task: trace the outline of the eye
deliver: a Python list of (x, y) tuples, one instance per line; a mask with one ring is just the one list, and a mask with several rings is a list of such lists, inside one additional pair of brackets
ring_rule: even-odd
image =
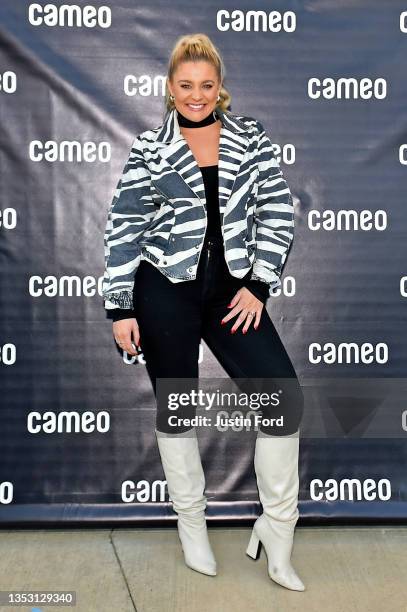
[[(207, 84), (203, 86), (208, 89), (214, 88), (213, 87), (213, 85), (211, 84)], [(181, 88), (188, 88), (191, 87), (187, 84), (183, 84), (182, 83)]]

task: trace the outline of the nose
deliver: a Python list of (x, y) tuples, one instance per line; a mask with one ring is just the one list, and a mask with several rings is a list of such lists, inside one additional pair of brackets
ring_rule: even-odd
[(202, 96), (200, 91), (198, 87), (197, 89), (193, 91), (191, 95), (192, 99), (194, 102), (199, 103), (201, 100), (202, 102)]

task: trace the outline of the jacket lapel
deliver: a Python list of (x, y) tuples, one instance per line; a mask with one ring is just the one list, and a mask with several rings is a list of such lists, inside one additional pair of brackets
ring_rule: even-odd
[[(251, 128), (246, 126), (232, 114), (217, 107), (214, 112), (222, 122), (219, 145), (219, 197), (221, 217), (227, 214), (227, 207), (232, 195), (235, 182), (245, 154), (249, 145)], [(201, 171), (185, 139), (182, 135), (178, 123), (176, 110), (172, 109), (168, 114), (157, 136), (157, 142), (164, 144), (158, 150), (158, 154), (179, 174), (187, 186), (192, 192), (193, 196), (199, 199), (206, 209), (205, 190)]]

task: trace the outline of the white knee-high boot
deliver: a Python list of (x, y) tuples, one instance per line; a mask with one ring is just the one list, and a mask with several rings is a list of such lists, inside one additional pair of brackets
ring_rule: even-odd
[(177, 526), (186, 564), (190, 568), (207, 575), (216, 576), (216, 561), (208, 537), (205, 515), (207, 500), (204, 494), (205, 480), (195, 428), (183, 434), (166, 434), (155, 429), (161, 459), (173, 508), (178, 516)]
[(290, 561), (293, 544), (295, 526), (299, 516), (298, 503), (299, 480), (298, 467), (299, 445), (299, 430), (291, 436), (269, 436), (259, 431), (256, 440), (254, 461), (260, 500), (263, 507), (263, 513), (259, 516), (254, 524), (246, 554), (255, 559), (259, 557), (261, 543), (265, 547), (268, 565), (268, 571), (270, 578), (279, 584), (291, 590), (304, 591), (305, 587), (293, 568)]

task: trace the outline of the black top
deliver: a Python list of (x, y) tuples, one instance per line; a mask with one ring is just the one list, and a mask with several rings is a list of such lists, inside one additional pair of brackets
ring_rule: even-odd
[(205, 188), (205, 192), (207, 215), (207, 226), (204, 244), (207, 239), (211, 239), (222, 244), (223, 240), (221, 229), (221, 224), (218, 193), (218, 165), (211, 165), (209, 166), (201, 166), (199, 167), (201, 171)]
[[(207, 228), (205, 236), (204, 246), (207, 239), (218, 242), (221, 246), (223, 243), (223, 238), (221, 229), (221, 225), (218, 190), (218, 165), (212, 165), (210, 166), (201, 166), (200, 169), (202, 174), (205, 187), (205, 191), (207, 214)], [(244, 284), (264, 305), (269, 297), (269, 288), (268, 284), (261, 281), (250, 279), (251, 269), (244, 279)]]

